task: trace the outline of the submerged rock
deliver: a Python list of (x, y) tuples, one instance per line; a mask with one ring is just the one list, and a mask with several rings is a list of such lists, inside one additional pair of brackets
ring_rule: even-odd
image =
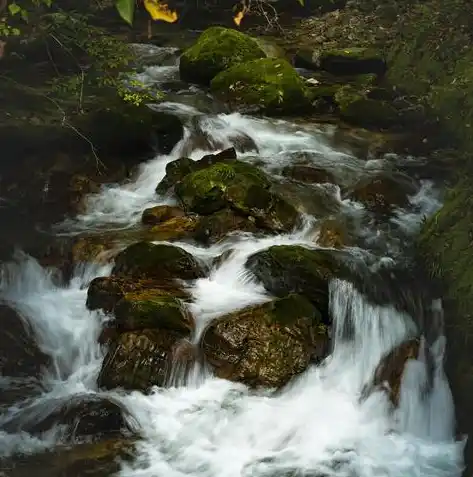
[(71, 448), (60, 446), (48, 451), (28, 456), (22, 455), (0, 460), (1, 468), (11, 477), (23, 477), (28, 474), (37, 477), (101, 477), (113, 475), (120, 471), (121, 465), (120, 461), (131, 461), (135, 454), (135, 447), (133, 439), (127, 438), (112, 438), (100, 442), (77, 445)]
[(311, 108), (311, 103), (305, 83), (296, 71), (286, 60), (278, 58), (265, 58), (239, 64), (217, 75), (212, 81), (210, 90), (238, 108), (256, 108), (268, 114), (291, 114), (307, 111)]
[(195, 44), (184, 52), (181, 57), (179, 69), (181, 78), (185, 81), (194, 82), (199, 84), (208, 85), (216, 75), (234, 65), (259, 58), (264, 58), (265, 54), (254, 39), (238, 31), (221, 27), (212, 27), (203, 32)]
[(343, 274), (344, 268), (341, 260), (336, 251), (323, 249), (310, 249), (297, 245), (274, 246), (250, 256), (246, 263), (246, 267), (253, 272), (257, 279), (261, 281), (267, 290), (274, 295), (282, 297), (292, 293), (300, 294), (310, 300), (322, 314), (325, 322), (329, 321), (328, 315), (329, 291), (328, 285), (330, 280)]
[(111, 344), (102, 366), (98, 380), (99, 387), (107, 389), (121, 388), (132, 390), (148, 391), (154, 386), (163, 386), (171, 368), (174, 350), (179, 342), (186, 335), (166, 330), (145, 329), (140, 331), (131, 331), (120, 334)]
[(320, 313), (308, 300), (298, 295), (291, 295), (272, 302), (243, 309), (218, 319), (206, 330), (203, 340), (203, 349), (208, 360), (214, 366), (219, 377), (242, 382), (253, 387), (261, 386), (278, 388), (284, 385), (294, 376), (305, 370), (311, 360), (323, 358), (328, 350), (328, 341), (327, 328), (322, 324)]
[(128, 247), (117, 255), (112, 274), (120, 276), (127, 276), (135, 278), (147, 278), (163, 280), (174, 279), (190, 280), (200, 278), (204, 276), (204, 271), (194, 257), (183, 249), (179, 247), (165, 244), (156, 244), (145, 242), (139, 242)]

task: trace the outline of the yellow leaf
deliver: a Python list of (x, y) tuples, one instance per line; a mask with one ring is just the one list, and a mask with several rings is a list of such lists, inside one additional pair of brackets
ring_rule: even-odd
[(173, 23), (177, 21), (178, 17), (177, 12), (169, 9), (168, 5), (157, 0), (144, 0), (144, 6), (154, 21), (161, 20), (169, 23)]
[(242, 1), (242, 10), (239, 11), (233, 19), (235, 24), (238, 26), (240, 26), (242, 20), (246, 14), (249, 10), (249, 7), (244, 3), (246, 2)]

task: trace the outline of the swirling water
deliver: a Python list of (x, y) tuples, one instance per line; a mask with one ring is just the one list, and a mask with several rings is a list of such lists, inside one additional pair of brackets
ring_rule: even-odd
[[(111, 264), (103, 266), (84, 264), (77, 268), (70, 282), (59, 284), (32, 258), (19, 253), (14, 261), (2, 267), (0, 296), (32, 325), (39, 347), (52, 358), (51, 367), (43, 372), (41, 393), (8, 409), (0, 417), (0, 425), (21, 413), (40, 418), (54, 403), (80, 393), (99, 393), (117, 398), (128, 411), (141, 436), (135, 463), (123, 463), (120, 477), (235, 477), (324, 476), (337, 477), (453, 477), (461, 474), (463, 444), (455, 440), (453, 402), (442, 364), (447, 343), (441, 334), (422, 345), (418, 359), (409, 361), (404, 374), (399, 408), (393, 413), (386, 394), (377, 391), (364, 400), (362, 394), (382, 356), (406, 339), (419, 334), (415, 318), (390, 306), (374, 306), (349, 283), (335, 279), (331, 284), (330, 303), (333, 322), (331, 355), (320, 365), (311, 367), (280, 393), (254, 392), (241, 385), (213, 377), (208, 370), (200, 370), (180, 385), (155, 390), (149, 396), (139, 392), (121, 393), (98, 391), (95, 382), (104, 356), (97, 339), (106, 316), (85, 307), (87, 285), (93, 277), (110, 274)], [(164, 175), (166, 164), (184, 154), (194, 158), (235, 145), (240, 158), (257, 164), (275, 176), (302, 151), (307, 160), (329, 167), (342, 184), (371, 172), (372, 165), (332, 146), (330, 132), (311, 125), (302, 125), (232, 114), (203, 115), (190, 108), (178, 111), (198, 121), (188, 121), (184, 138), (169, 156), (159, 156), (142, 165), (133, 181), (108, 187), (89, 198), (87, 211), (66, 227), (72, 231), (135, 226), (144, 207), (172, 202), (173, 198), (155, 196), (155, 186)], [(188, 284), (194, 299), (190, 306), (197, 322), (194, 341), (215, 316), (272, 298), (244, 267), (246, 258), (255, 252), (276, 244), (299, 244), (314, 248), (314, 218), (309, 216), (303, 226), (290, 234), (263, 238), (247, 234), (234, 234), (222, 242), (207, 248), (188, 243), (178, 243), (200, 259), (209, 262), (224, 252), (231, 251), (211, 269), (209, 276)], [(398, 210), (389, 230), (397, 225), (397, 236), (382, 235), (386, 254), (415, 229), (422, 215), (435, 209), (439, 203), (430, 183), (425, 183), (414, 198), (410, 210)], [(36, 452), (61, 442), (61, 431), (55, 428), (37, 438), (24, 433), (9, 434), (0, 430), (0, 453)], [(343, 211), (354, 215), (366, 213), (360, 205), (341, 199), (339, 188), (333, 189), (333, 197)], [(207, 146), (195, 147), (196, 123), (207, 139)], [(380, 231), (368, 227), (359, 234), (379, 238)], [(434, 360), (430, 379), (425, 356), (427, 350)]]

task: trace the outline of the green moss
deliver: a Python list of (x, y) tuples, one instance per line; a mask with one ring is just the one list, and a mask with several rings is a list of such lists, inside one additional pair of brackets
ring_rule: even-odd
[(323, 51), (321, 54), (320, 59), (322, 61), (327, 59), (340, 58), (361, 61), (369, 60), (384, 61), (382, 54), (377, 50), (373, 48), (365, 47), (351, 47), (349, 48), (335, 48)]
[(221, 27), (212, 27), (203, 32), (194, 46), (185, 51), (181, 57), (180, 64), (180, 74), (182, 79), (193, 82), (206, 85), (219, 73), (234, 65), (258, 58), (264, 58), (265, 54), (262, 49), (258, 46), (257, 42), (250, 37), (238, 31)]
[(275, 58), (266, 58), (243, 63), (235, 66), (217, 75), (211, 82), (211, 88), (213, 92), (238, 106), (250, 106), (257, 107), (267, 113), (283, 113), (288, 114), (306, 111), (311, 107), (308, 91), (303, 80), (296, 71), (286, 60)]
[(304, 317), (311, 318), (319, 324), (321, 321), (321, 316), (317, 309), (305, 298), (302, 295), (292, 294), (284, 298), (275, 301), (271, 303), (271, 309), (270, 314), (273, 321), (281, 325), (285, 326), (294, 324), (300, 317)]
[(160, 291), (155, 292), (151, 290), (140, 291), (126, 294), (117, 304), (115, 308), (115, 314), (117, 327), (122, 330), (130, 330), (167, 328), (176, 331), (181, 331), (186, 332), (190, 331), (191, 323), (184, 312), (180, 301), (172, 296), (164, 294)]

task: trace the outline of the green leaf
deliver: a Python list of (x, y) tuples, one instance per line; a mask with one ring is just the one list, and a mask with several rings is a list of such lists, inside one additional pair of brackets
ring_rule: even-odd
[(116, 0), (116, 7), (120, 15), (125, 21), (131, 25), (133, 22), (134, 13), (135, 7), (135, 0)]
[(15, 15), (19, 13), (21, 11), (21, 7), (17, 4), (16, 3), (13, 3), (9, 4), (8, 8), (11, 15)]
[(50, 8), (52, 5), (52, 0), (43, 0), (43, 2), (46, 6)]
[(300, 6), (304, 6), (304, 0), (298, 0), (298, 2), (302, 5)]
[(24, 20), (22, 21), (28, 22), (28, 14), (27, 10), (23, 9), (21, 11), (21, 18)]

